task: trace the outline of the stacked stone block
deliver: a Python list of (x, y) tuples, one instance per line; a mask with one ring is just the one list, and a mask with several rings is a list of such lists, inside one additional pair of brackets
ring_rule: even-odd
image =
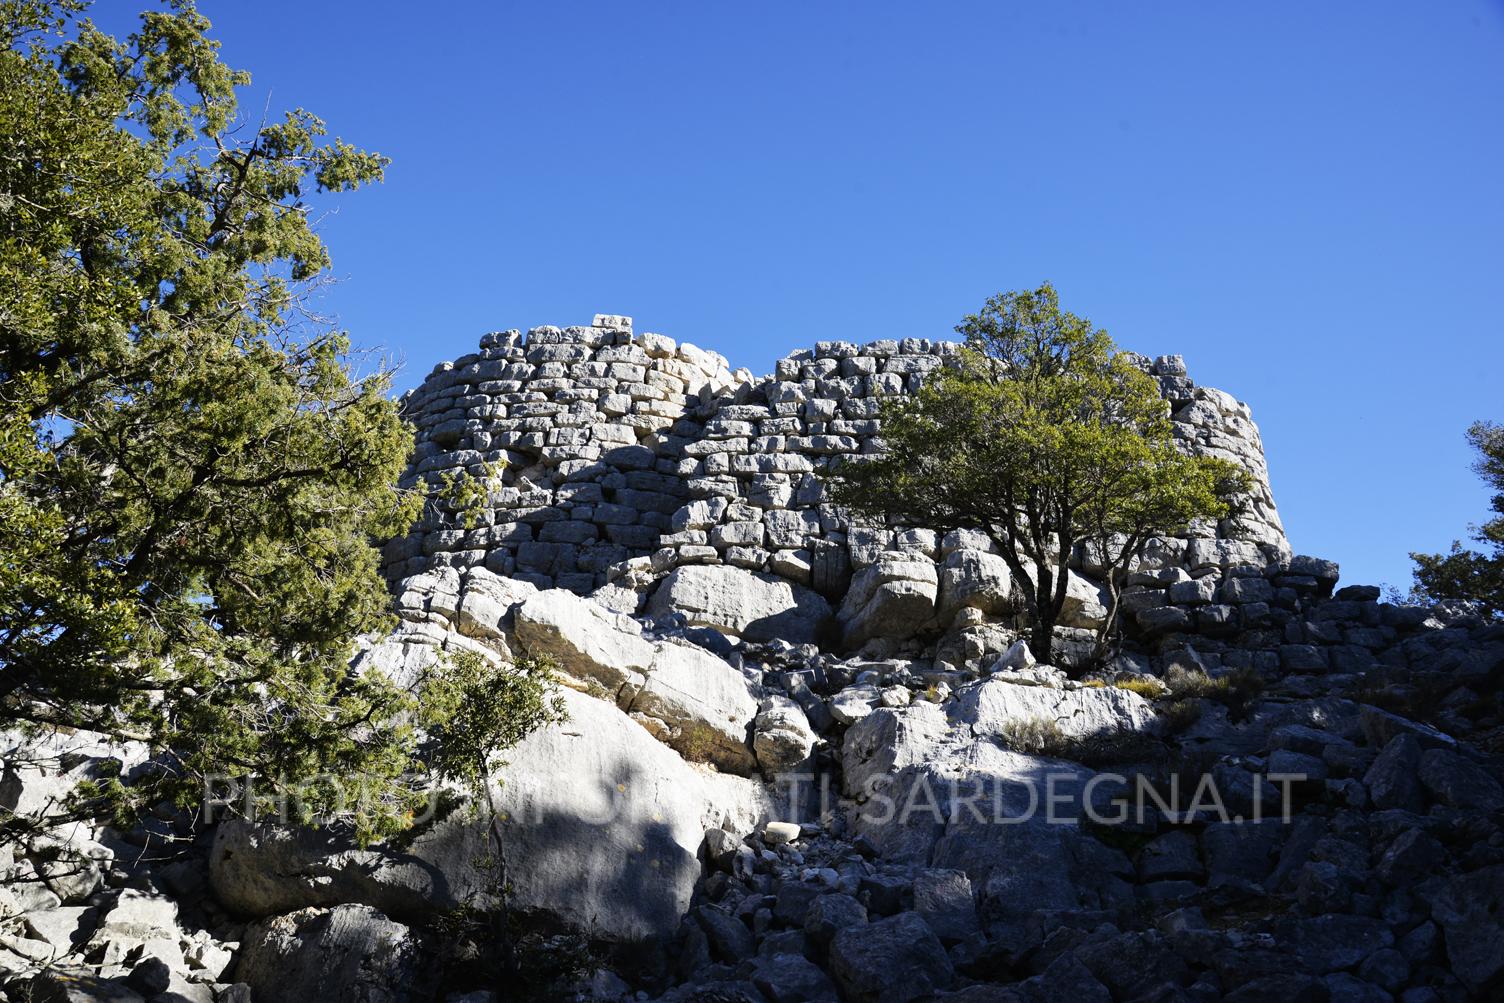
[[(650, 333), (633, 334), (629, 318), (600, 315), (592, 326), (486, 335), (479, 353), (439, 366), (403, 404), (417, 430), (418, 448), (404, 486), (432, 489), (446, 473), (477, 477), (490, 465), (504, 465), (484, 511), (468, 527), (437, 498), (410, 535), (387, 544), (386, 573), (395, 580), (438, 567), (484, 566), (496, 573), (584, 593), (604, 585), (639, 558), (660, 573), (682, 564), (723, 563), (785, 577), (838, 599), (853, 573), (894, 550), (937, 561), (940, 535), (932, 529), (852, 524), (825, 499), (820, 475), (846, 457), (881, 450), (879, 411), (883, 400), (914, 392), (924, 378), (959, 352), (957, 343), (922, 339), (823, 342), (778, 361), (773, 374), (757, 380), (746, 370), (731, 371), (724, 357)], [(1219, 391), (1195, 386), (1178, 355), (1137, 362), (1156, 376), (1173, 409), (1176, 437), (1190, 451), (1231, 458), (1248, 468), (1256, 482), (1242, 520), (1198, 527), (1188, 536), (1153, 541), (1149, 564), (1190, 570), (1277, 561), (1290, 555), (1268, 485), (1262, 446), (1246, 406)]]

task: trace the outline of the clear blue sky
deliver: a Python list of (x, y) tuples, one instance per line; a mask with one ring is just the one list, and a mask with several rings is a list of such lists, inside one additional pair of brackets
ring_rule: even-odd
[(588, 322), (596, 311), (633, 314), (638, 327), (716, 350), (761, 374), (781, 355), (824, 338), (941, 337), (991, 292), (1054, 280), (1067, 306), (1106, 327), (1127, 349), (1185, 355), (1193, 377), (1250, 402), (1266, 443), (1276, 498), (1296, 550), (1340, 560), (1346, 582), (1409, 584), (1409, 549), (1442, 549), (1487, 507), (1462, 436), (1472, 418), (1504, 418), (1504, 13), (1499, 1), (1262, 3), (455, 3), (438, 5), (202, 0), (232, 62), (255, 76), (251, 110), (302, 105), (325, 117), (340, 136), (394, 158), (384, 186), (345, 199), (322, 226), (342, 282), (323, 299), (361, 345), (387, 347), (405, 360), (404, 387), (473, 346), (485, 330)]

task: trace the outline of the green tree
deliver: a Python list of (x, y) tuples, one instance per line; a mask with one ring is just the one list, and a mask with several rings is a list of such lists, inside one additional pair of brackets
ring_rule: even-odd
[(1042, 661), (1051, 658), (1053, 633), (1067, 598), (1068, 565), (1081, 547), (1090, 552), (1094, 564), (1105, 568), (1112, 593), (1109, 621), (1099, 630), (1099, 643), (1110, 638), (1117, 613), (1117, 591), (1130, 564), (1151, 537), (1182, 530), (1195, 519), (1227, 517), (1235, 497), (1249, 485), (1246, 473), (1227, 461), (1186, 455), (1174, 443), (1168, 405), (1153, 379), (1086, 320), (1062, 310), (1052, 285), (998, 295), (956, 328), (966, 342), (955, 362), (929, 376), (918, 393), (886, 401), (881, 414), (882, 452), (841, 466), (833, 475), (832, 499), (859, 514), (933, 528), (973, 527), (988, 531), (998, 543), (1032, 617), (1031, 648)]
[(1494, 493), (1490, 507), (1495, 516), (1480, 526), (1471, 527), (1472, 539), (1486, 548), (1486, 552), (1462, 548), (1460, 541), (1454, 541), (1449, 552), (1444, 554), (1409, 554), (1416, 564), (1414, 594), (1423, 601), (1461, 600), (1475, 603), (1490, 616), (1504, 615), (1504, 427), (1494, 422), (1479, 421), (1473, 424), (1467, 432), (1468, 441), (1478, 455), (1474, 469)]
[(419, 793), (405, 777), (415, 764), (411, 697), (378, 675), (350, 671), (353, 638), (388, 626), (390, 602), (372, 542), (407, 531), (424, 498), (395, 489), (413, 442), (390, 397), (386, 371), (357, 371), (346, 336), (307, 314), (302, 301), (329, 268), (326, 249), (310, 224), (311, 202), (380, 180), (386, 159), (325, 136), (324, 123), (302, 109), (259, 124), (236, 117), (236, 91), (250, 78), (225, 66), (190, 0), (141, 15), (140, 29), (121, 41), (96, 29), (76, 0), (0, 0), (0, 432), (0, 724), (87, 729), (149, 743), (162, 767), (137, 783), (101, 782), (88, 790), (121, 816), (164, 799), (192, 804), (210, 774), (254, 777), (263, 791), (323, 774), (363, 785), (356, 821), (365, 838), (399, 828)]
[(556, 686), (555, 665), (551, 660), (523, 656), (510, 665), (497, 662), (474, 651), (460, 651), (424, 680), (418, 718), (426, 733), (425, 761), (439, 778), (455, 782), (467, 792), (487, 825), (489, 852), (479, 863), (490, 876), (490, 902), (468, 903), (451, 919), (449, 932), (455, 940), (467, 940), (475, 949), (456, 952), (474, 956), (489, 977), (511, 987), (537, 974), (525, 969), (517, 951), (513, 917), (509, 909), (510, 887), (505, 852), (503, 819), (495, 799), (494, 776), (505, 764), (500, 755), (539, 727), (565, 720), (568, 713)]

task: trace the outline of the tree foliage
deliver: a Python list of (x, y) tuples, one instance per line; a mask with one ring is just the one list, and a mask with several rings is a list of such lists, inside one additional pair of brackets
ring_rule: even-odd
[(1468, 441), (1478, 455), (1474, 469), (1494, 493), (1490, 507), (1494, 517), (1479, 526), (1471, 527), (1472, 539), (1483, 546), (1483, 550), (1464, 549), (1459, 541), (1454, 541), (1448, 553), (1442, 554), (1410, 553), (1415, 563), (1415, 596), (1422, 601), (1458, 600), (1472, 603), (1491, 616), (1504, 616), (1504, 427), (1494, 422), (1479, 421), (1473, 424), (1467, 432)]
[(314, 202), (380, 180), (386, 159), (325, 135), (324, 123), (303, 109), (255, 124), (237, 116), (236, 93), (250, 78), (222, 64), (207, 22), (187, 0), (142, 15), (139, 30), (121, 41), (96, 29), (76, 0), (2, 0), (0, 59), (0, 723), (87, 729), (148, 742), (162, 767), (139, 785), (99, 784), (125, 810), (167, 798), (189, 804), (207, 775), (257, 776), (266, 786), (322, 774), (361, 779), (372, 795), (360, 823), (368, 836), (399, 826), (415, 794), (401, 778), (414, 766), (410, 697), (379, 676), (351, 672), (352, 639), (387, 626), (389, 602), (372, 541), (407, 532), (423, 499), (395, 489), (413, 441), (390, 399), (388, 373), (356, 371), (346, 337), (304, 310), (305, 295), (327, 272), (329, 257), (309, 217)]
[[(1247, 473), (1225, 461), (1187, 455), (1174, 445), (1169, 410), (1154, 380), (1086, 320), (1061, 309), (1056, 291), (1048, 283), (1035, 290), (1000, 294), (956, 328), (966, 342), (955, 362), (929, 377), (917, 393), (885, 402), (881, 416), (882, 452), (841, 466), (834, 475), (833, 498), (858, 513), (931, 528), (974, 527), (989, 532), (999, 544), (1033, 619), (1032, 648), (1041, 659), (1050, 659), (1053, 631), (1067, 598), (1067, 568), (1080, 547), (1088, 549), (1097, 565), (1107, 568), (1116, 613), (1116, 591), (1127, 567), (1152, 536), (1180, 531), (1195, 519), (1227, 517), (1234, 497), (1247, 488)], [(1099, 633), (1106, 639), (1112, 620)]]

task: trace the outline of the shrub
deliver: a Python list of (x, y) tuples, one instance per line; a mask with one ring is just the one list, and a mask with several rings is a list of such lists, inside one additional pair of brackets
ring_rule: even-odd
[(1249, 669), (1239, 669), (1214, 677), (1198, 670), (1187, 670), (1177, 666), (1169, 671), (1164, 680), (1170, 698), (1179, 701), (1197, 699), (1209, 699), (1226, 705), (1235, 719), (1245, 716), (1264, 688), (1264, 681), (1258, 673)]
[(1164, 696), (1169, 692), (1167, 687), (1163, 683), (1156, 679), (1148, 677), (1135, 677), (1117, 679), (1114, 684), (1117, 688), (1133, 692), (1149, 700), (1155, 700)]

